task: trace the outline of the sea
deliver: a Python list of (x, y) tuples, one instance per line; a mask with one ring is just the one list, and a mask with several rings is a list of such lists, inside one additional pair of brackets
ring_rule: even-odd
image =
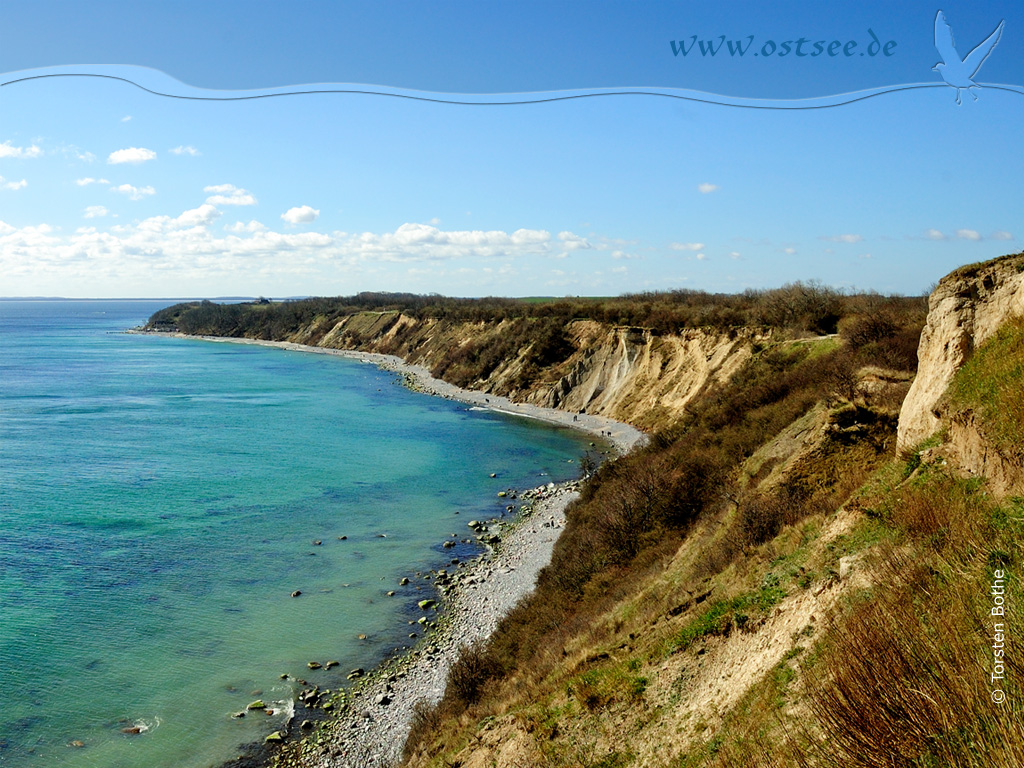
[[(296, 678), (337, 690), (354, 667), (369, 668), (408, 645), (418, 600), (433, 596), (430, 584), (415, 575), (480, 554), (472, 543), (445, 550), (444, 540), (468, 538), (467, 521), (506, 513), (499, 491), (573, 479), (591, 438), (583, 434), (410, 391), (393, 374), (361, 361), (271, 348), (124, 333), (170, 302), (98, 301), (0, 301), (0, 764), (6, 768), (207, 768), (236, 757), (282, 725), (300, 688)], [(231, 717), (259, 698), (275, 713)], [(311, 671), (309, 661), (337, 667)]]

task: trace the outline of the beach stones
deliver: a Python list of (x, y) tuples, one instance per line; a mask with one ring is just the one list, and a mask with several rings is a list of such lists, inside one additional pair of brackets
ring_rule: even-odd
[(309, 661), (311, 662), (307, 662), (307, 667), (312, 670), (321, 669), (323, 665), (318, 662), (314, 661)]
[(336, 660), (331, 660), (325, 663), (324, 668), (328, 670), (332, 668), (340, 665), (340, 662)]
[(431, 599), (426, 599), (418, 602), (419, 607), (424, 610), (428, 610), (436, 605), (436, 601)]
[(265, 743), (279, 743), (284, 741), (284, 735), (279, 731), (275, 731), (265, 737)]
[(362, 668), (355, 668), (348, 674), (347, 679), (355, 679), (363, 677), (365, 674), (365, 670)]
[(405, 586), (409, 584), (411, 582), (410, 581), (407, 577), (403, 577), (400, 581), (399, 583), (401, 586)]
[(302, 592), (300, 590), (296, 590), (291, 593), (291, 597), (295, 598), (301, 596)]
[(246, 709), (249, 710), (261, 710), (266, 709), (266, 704), (261, 700), (257, 699), (249, 704)]

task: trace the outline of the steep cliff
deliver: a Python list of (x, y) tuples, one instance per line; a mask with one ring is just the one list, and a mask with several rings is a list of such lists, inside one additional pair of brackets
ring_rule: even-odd
[(1024, 252), (961, 268), (942, 279), (930, 297), (928, 317), (919, 344), (919, 365), (917, 375), (901, 409), (897, 440), (897, 450), (908, 450), (937, 431), (942, 424), (937, 408), (955, 373), (973, 354), (976, 348), (992, 335), (1009, 317), (1024, 312)]
[[(700, 329), (687, 330), (679, 334), (659, 334), (647, 329), (611, 325), (585, 319), (568, 323), (556, 350), (537, 361), (537, 333), (515, 320), (476, 323), (414, 318), (397, 311), (352, 313), (336, 321), (316, 320), (285, 336), (287, 341), (328, 348), (351, 349), (397, 355), (432, 370), (436, 375), (467, 387), (537, 405), (610, 417), (644, 429), (667, 425), (682, 415), (686, 407), (707, 385), (725, 383), (750, 357), (755, 344), (766, 339), (761, 333), (748, 329), (731, 332)], [(483, 365), (484, 375), (466, 381), (464, 361), (504, 348), (492, 365)]]
[(929, 312), (919, 347), (919, 371), (901, 409), (896, 448), (906, 452), (942, 428), (944, 437), (942, 445), (930, 451), (928, 456), (950, 461), (962, 475), (986, 477), (990, 489), (999, 495), (1024, 492), (1024, 460), (1017, 437), (1003, 434), (1017, 393), (1006, 391), (1021, 380), (1016, 345), (1020, 332), (1018, 320), (1024, 311), (1024, 253), (958, 269), (942, 280), (930, 298)]

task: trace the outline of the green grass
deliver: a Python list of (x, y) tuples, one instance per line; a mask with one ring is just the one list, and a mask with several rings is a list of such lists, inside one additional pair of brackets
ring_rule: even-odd
[(986, 435), (1001, 448), (1015, 452), (1024, 451), (1024, 317), (1015, 317), (1006, 322), (994, 335), (978, 348), (973, 357), (959, 370), (949, 388), (949, 403), (957, 410), (973, 409), (981, 421)]
[(748, 592), (733, 598), (714, 602), (710, 607), (680, 630), (670, 641), (668, 651), (672, 653), (687, 649), (697, 641), (708, 636), (729, 634), (734, 627), (742, 627), (750, 618), (749, 613), (753, 611), (764, 613), (777, 604), (787, 595), (786, 590), (781, 586), (779, 577), (771, 573), (766, 576), (760, 589)]

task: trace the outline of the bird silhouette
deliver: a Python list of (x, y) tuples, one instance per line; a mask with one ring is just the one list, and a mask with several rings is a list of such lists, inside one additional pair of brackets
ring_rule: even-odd
[(943, 60), (935, 65), (932, 69), (940, 74), (945, 82), (956, 90), (956, 104), (961, 104), (960, 89), (967, 89), (976, 102), (978, 97), (969, 89), (978, 87), (973, 78), (999, 41), (1006, 21), (1001, 21), (992, 33), (962, 60), (955, 47), (952, 29), (946, 21), (943, 11), (938, 10), (935, 20), (934, 35), (935, 45)]

